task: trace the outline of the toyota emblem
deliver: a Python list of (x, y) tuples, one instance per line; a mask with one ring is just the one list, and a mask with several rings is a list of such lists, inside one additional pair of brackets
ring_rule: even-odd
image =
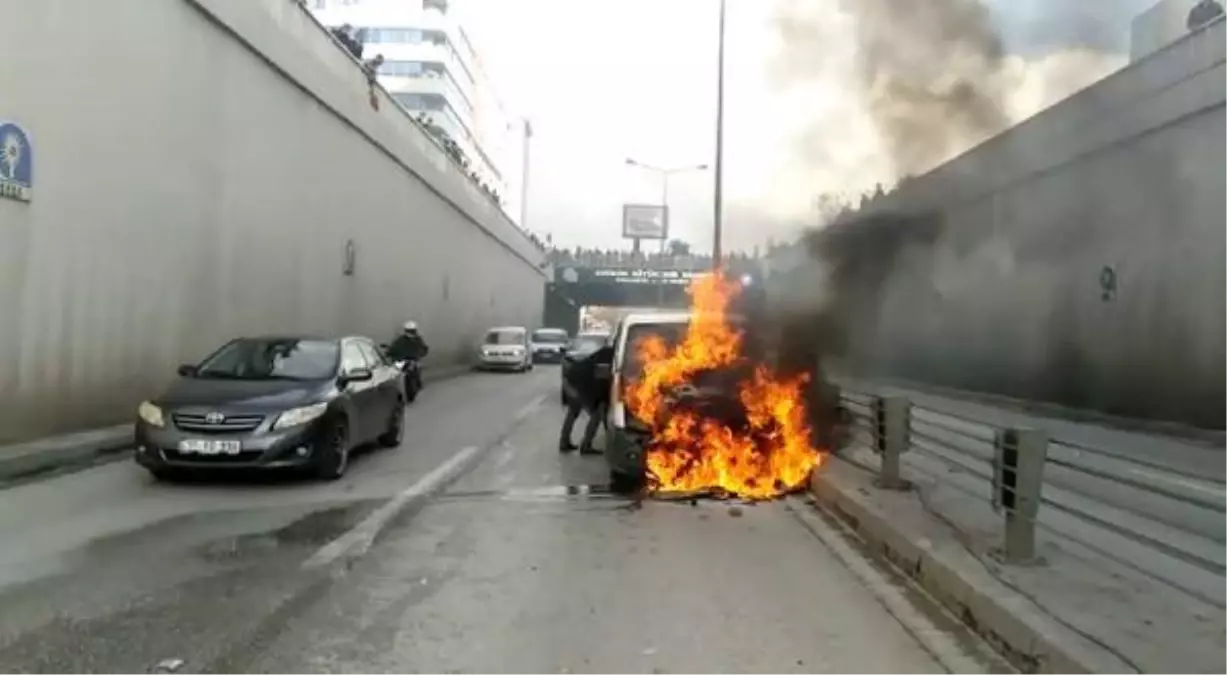
[(224, 422), (225, 418), (224, 414), (217, 412), (211, 412), (205, 415), (205, 421), (210, 424), (220, 424)]

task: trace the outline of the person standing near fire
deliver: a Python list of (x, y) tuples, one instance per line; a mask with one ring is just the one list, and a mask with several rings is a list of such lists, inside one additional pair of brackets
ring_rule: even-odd
[(581, 412), (587, 412), (588, 418), (579, 448), (581, 454), (598, 454), (593, 445), (597, 431), (603, 425), (610, 398), (611, 375), (608, 368), (612, 365), (613, 346), (605, 346), (576, 361), (567, 369), (565, 382), (568, 405), (560, 433), (559, 450), (564, 453), (573, 451), (578, 447), (571, 441), (574, 425)]

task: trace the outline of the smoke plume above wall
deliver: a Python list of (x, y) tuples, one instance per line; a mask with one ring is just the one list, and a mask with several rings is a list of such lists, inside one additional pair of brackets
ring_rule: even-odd
[[(891, 184), (902, 177), (925, 172), (1118, 68), (1125, 61), (1120, 52), (1100, 50), (1111, 41), (1093, 28), (1109, 10), (1099, 0), (1071, 3), (1066, 0), (1006, 0), (1009, 12), (993, 12), (984, 0), (934, 0), (913, 3), (894, 0), (776, 0), (774, 21), (779, 44), (772, 70), (773, 83), (783, 96), (792, 93), (799, 103), (808, 98), (816, 108), (808, 123), (797, 128), (793, 162), (788, 168), (820, 178), (826, 185), (814, 185), (814, 192), (861, 192), (876, 182)], [(1038, 26), (1064, 26), (1065, 46), (1037, 42)], [(1009, 51), (1000, 24), (1003, 18), (1015, 21), (1005, 33), (1012, 38)]]
[[(879, 183), (888, 187), (906, 176), (920, 175), (1123, 66), (1125, 55), (1106, 36), (1115, 30), (1095, 30), (1102, 22), (1089, 17), (1111, 12), (1104, 0), (1078, 0), (989, 0), (775, 0), (773, 21), (778, 40), (771, 81), (780, 96), (808, 109), (798, 110), (791, 155), (784, 169), (795, 183), (808, 180), (809, 197), (837, 194), (854, 199)], [(792, 269), (788, 292), (775, 303), (784, 320), (824, 327), (835, 352), (850, 333), (872, 339), (880, 292), (897, 267), (915, 255), (924, 255), (942, 235), (941, 212), (907, 213), (880, 210), (837, 217), (828, 209), (810, 212), (812, 228), (801, 239), (807, 256), (822, 263)], [(1065, 27), (1059, 35), (1042, 29), (1044, 25)], [(953, 276), (974, 283), (975, 273)]]

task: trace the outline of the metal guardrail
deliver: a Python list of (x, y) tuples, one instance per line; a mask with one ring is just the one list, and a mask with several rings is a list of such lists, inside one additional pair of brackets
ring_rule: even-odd
[[(966, 420), (958, 420), (958, 424), (945, 424), (928, 419), (923, 408), (915, 408), (907, 398), (895, 396), (872, 396), (859, 400), (843, 394), (844, 403), (856, 423), (868, 428), (872, 441), (872, 448), (880, 457), (879, 487), (887, 489), (905, 489), (909, 484), (902, 472), (903, 455), (914, 447), (925, 449), (932, 443), (933, 449), (943, 448), (944, 442), (932, 436), (932, 429), (960, 434), (967, 439), (991, 442), (994, 450), (987, 468), (938, 451), (938, 456), (991, 481), (990, 503), (994, 511), (1004, 512), (1004, 533), (1001, 551), (1004, 562), (1018, 564), (1031, 562), (1035, 557), (1035, 536), (1044, 462), (1048, 443), (1046, 433), (1038, 431), (1014, 429), (998, 430)], [(945, 447), (958, 455), (958, 447)]]
[(1051, 437), (1042, 429), (1000, 428), (947, 412), (919, 406), (902, 396), (879, 396), (845, 389), (840, 398), (851, 419), (851, 446), (870, 449), (878, 458), (878, 486), (884, 489), (907, 489), (907, 474), (916, 473), (936, 478), (942, 486), (973, 496), (1003, 515), (1000, 556), (1006, 564), (1029, 564), (1037, 559), (1037, 531), (1074, 542), (1123, 565), (1221, 607), (1225, 604), (1222, 589), (1227, 551), (1224, 547), (1224, 495), (1219, 483), (1178, 473), (1156, 462), (1127, 458), (1110, 451)]

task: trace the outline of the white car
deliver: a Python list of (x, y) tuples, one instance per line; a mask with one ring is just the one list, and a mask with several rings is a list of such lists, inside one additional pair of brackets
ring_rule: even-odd
[(533, 362), (528, 328), (521, 326), (504, 326), (489, 329), (478, 349), (477, 370), (501, 370), (519, 372), (532, 370)]

